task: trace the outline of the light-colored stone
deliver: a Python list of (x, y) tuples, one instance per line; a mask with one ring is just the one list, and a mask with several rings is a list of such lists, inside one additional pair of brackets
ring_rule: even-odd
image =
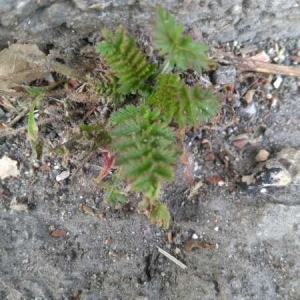
[(255, 158), (255, 160), (258, 162), (262, 162), (266, 161), (269, 157), (270, 153), (266, 150), (265, 149), (261, 149), (261, 151), (260, 149)]
[(13, 160), (7, 156), (3, 156), (0, 160), (0, 177), (2, 180), (9, 177), (16, 177), (20, 175), (20, 173), (17, 166), (18, 162), (14, 160)]
[(300, 150), (295, 148), (288, 148), (281, 150), (277, 155), (277, 159), (285, 165), (286, 167), (290, 172), (292, 176), (293, 180), (294, 183), (299, 184), (300, 182)]

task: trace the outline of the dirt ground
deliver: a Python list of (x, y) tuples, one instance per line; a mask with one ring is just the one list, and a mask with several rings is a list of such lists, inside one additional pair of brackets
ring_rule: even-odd
[[(260, 149), (268, 149), (271, 158), (276, 158), (277, 151), (289, 147), (300, 148), (300, 98), (297, 79), (284, 77), (281, 86), (275, 90), (273, 85), (277, 78), (253, 73), (250, 77), (239, 74), (227, 90), (222, 86), (213, 86), (221, 95), (221, 112), (213, 125), (206, 125), (187, 132), (185, 138), (186, 149), (193, 161), (193, 186), (200, 182), (198, 191), (189, 198), (190, 187), (186, 180), (185, 166), (178, 164), (176, 181), (164, 185), (163, 200), (169, 207), (172, 219), (170, 229), (166, 231), (150, 223), (147, 217), (136, 212), (136, 198), (129, 199), (128, 203), (117, 210), (104, 204), (102, 188), (93, 183), (101, 165), (101, 154), (95, 154), (74, 176), (58, 182), (55, 177), (68, 169), (73, 174), (83, 158), (82, 154), (72, 155), (67, 159), (47, 153), (40, 161), (32, 161), (30, 144), (23, 133), (13, 136), (8, 136), (0, 138), (0, 157), (6, 155), (17, 161), (21, 174), (17, 177), (0, 180), (0, 299), (7, 300), (72, 300), (132, 299), (147, 300), (168, 299), (235, 300), (300, 300), (300, 209), (299, 186), (292, 184), (262, 193), (258, 191), (243, 191), (238, 184), (242, 175), (250, 175), (256, 166), (255, 156)], [(51, 124), (43, 127), (44, 137), (54, 142), (60, 138), (58, 128), (69, 129), (71, 124), (56, 120)], [(215, 249), (198, 248), (188, 253), (184, 244), (190, 238), (215, 245)], [(186, 265), (184, 270), (158, 252), (157, 246), (164, 249)], [(251, 141), (239, 149), (234, 144), (234, 139), (242, 134), (247, 135)], [(76, 103), (76, 112), (82, 117), (91, 107), (85, 103)], [(291, 47), (287, 50), (291, 56), (297, 52), (297, 40), (281, 42)], [(244, 107), (245, 95), (251, 89), (257, 91), (250, 104)], [(10, 112), (4, 109), (3, 122), (8, 122)], [(256, 45), (257, 51), (266, 48), (271, 48), (270, 44)], [(272, 99), (266, 99), (263, 93), (272, 93)], [(13, 203), (17, 203), (23, 210), (14, 209)], [(51, 98), (47, 104), (51, 108)], [(18, 125), (24, 125), (25, 119)], [(80, 108), (85, 112), (80, 115)]]

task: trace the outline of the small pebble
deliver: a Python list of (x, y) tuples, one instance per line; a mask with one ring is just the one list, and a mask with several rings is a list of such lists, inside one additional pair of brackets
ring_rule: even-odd
[(226, 85), (235, 83), (237, 72), (235, 68), (236, 67), (231, 66), (220, 66), (215, 72), (213, 76), (215, 83), (219, 85)]
[(283, 80), (282, 77), (278, 76), (280, 77), (277, 77), (277, 78), (273, 84), (274, 88), (278, 89), (281, 85)]
[(192, 239), (196, 239), (195, 240), (199, 238), (197, 234), (194, 233), (192, 236)]
[(5, 120), (6, 119), (6, 115), (4, 111), (0, 108), (0, 120)]
[(269, 157), (270, 153), (266, 150), (265, 149), (261, 149), (258, 153), (255, 158), (256, 162), (262, 162), (266, 161)]
[(242, 6), (243, 5), (237, 4), (235, 5), (233, 5), (230, 10), (231, 14), (236, 15), (237, 15), (241, 14), (243, 9)]
[(56, 181), (58, 182), (62, 181), (66, 179), (70, 176), (70, 172), (68, 169), (67, 171), (63, 171), (63, 172), (56, 176)]

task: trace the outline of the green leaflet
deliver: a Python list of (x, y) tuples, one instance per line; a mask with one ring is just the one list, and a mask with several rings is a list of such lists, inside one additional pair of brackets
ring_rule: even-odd
[(145, 89), (145, 80), (151, 76), (156, 71), (156, 66), (147, 62), (146, 57), (138, 47), (137, 47), (134, 39), (126, 35), (125, 29), (121, 27), (114, 33), (108, 30), (104, 30), (103, 33), (105, 40), (97, 45), (97, 51), (104, 56), (109, 66), (112, 70), (114, 74), (119, 80), (118, 92), (125, 95), (127, 94), (136, 92)]
[(177, 151), (175, 145), (175, 138), (170, 128), (166, 124), (162, 122), (159, 110), (152, 110), (146, 106), (137, 107), (130, 105), (119, 110), (111, 116), (110, 120), (113, 126), (112, 134), (113, 140), (113, 144), (118, 154), (117, 161), (122, 167), (123, 175), (131, 182), (134, 189), (143, 192), (150, 197), (157, 193), (163, 180), (168, 180), (173, 178), (173, 169), (177, 159)]
[(102, 124), (95, 124), (91, 125), (81, 124), (80, 126), (80, 130), (81, 132), (86, 134), (87, 138), (92, 141), (93, 141), (94, 145), (94, 147), (105, 147), (111, 143), (111, 137), (107, 130), (104, 128)]
[(105, 189), (105, 191), (104, 198), (106, 202), (114, 207), (115, 207), (119, 204), (121, 204), (126, 203), (127, 199), (127, 194), (124, 190), (124, 187), (120, 179), (114, 174), (111, 179), (110, 182), (106, 182), (102, 183), (102, 185)]
[(154, 44), (160, 51), (160, 55), (166, 55), (165, 70), (167, 71), (171, 70), (174, 66), (183, 71), (189, 68), (192, 68), (198, 72), (201, 72), (201, 69), (207, 69), (208, 65), (208, 59), (205, 53), (210, 49), (205, 45), (198, 42), (193, 42), (190, 36), (182, 35), (183, 27), (181, 24), (177, 24), (174, 18), (162, 8), (158, 6), (156, 16), (156, 25), (154, 31)]
[(150, 216), (150, 220), (157, 223), (161, 226), (165, 228), (167, 228), (169, 227), (170, 219), (170, 215), (167, 206), (164, 204), (160, 203), (156, 205), (155, 206), (151, 212)]
[(33, 87), (32, 87), (25, 88), (29, 94), (36, 97), (36, 98), (33, 102), (29, 111), (27, 123), (27, 131), (28, 137), (30, 141), (31, 147), (33, 151), (36, 155), (38, 159), (42, 156), (43, 148), (43, 144), (37, 140), (39, 140), (39, 129), (36, 123), (34, 116), (34, 111), (40, 100), (43, 94), (42, 93), (41, 89)]
[(27, 130), (28, 136), (30, 140), (36, 142), (38, 138), (38, 134), (39, 130), (34, 117), (34, 111), (37, 104), (37, 100), (35, 100), (32, 104), (29, 112), (27, 126)]
[(114, 102), (114, 104), (118, 104), (124, 101), (125, 97), (125, 96), (118, 91), (119, 87), (119, 80), (115, 77), (106, 77), (108, 78), (103, 77), (101, 81), (102, 82), (97, 83), (96, 86), (96, 90), (100, 96), (101, 94), (107, 102)]
[(197, 125), (202, 121), (208, 119), (214, 115), (217, 111), (218, 104), (217, 99), (210, 90), (204, 90), (198, 86), (190, 88), (184, 84), (177, 74), (161, 74), (157, 79), (157, 84), (154, 91), (147, 99), (147, 103), (151, 104), (155, 107), (159, 108), (164, 114), (168, 122), (174, 121), (178, 123), (180, 127)]

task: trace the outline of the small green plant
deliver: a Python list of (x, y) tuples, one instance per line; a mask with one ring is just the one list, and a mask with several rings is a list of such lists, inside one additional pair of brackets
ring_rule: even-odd
[(35, 98), (32, 104), (31, 105), (28, 116), (27, 125), (27, 132), (28, 138), (30, 141), (31, 147), (34, 154), (37, 158), (41, 158), (43, 150), (43, 145), (41, 141), (39, 139), (39, 129), (35, 120), (34, 111), (39, 103), (43, 96), (43, 92), (41, 89), (33, 87), (27, 87), (26, 89), (30, 96), (34, 97)]
[[(154, 44), (166, 60), (162, 66), (149, 63), (145, 54), (138, 48), (134, 39), (128, 36), (124, 28), (120, 28), (114, 33), (108, 30), (103, 31), (104, 41), (97, 45), (97, 50), (104, 58), (112, 73), (113, 89), (98, 88), (101, 92), (106, 93), (111, 91), (112, 95), (122, 94), (125, 98), (131, 95), (135, 95), (135, 101), (139, 101), (137, 105), (127, 105), (119, 109), (110, 116), (109, 125), (111, 140), (110, 150), (115, 154), (120, 177), (131, 184), (132, 190), (143, 193), (143, 200), (140, 204), (139, 208), (148, 212), (151, 220), (167, 228), (170, 221), (170, 216), (166, 205), (160, 202), (160, 192), (162, 183), (172, 179), (179, 152), (174, 131), (178, 128), (187, 128), (197, 125), (213, 116), (217, 111), (217, 99), (210, 90), (203, 90), (200, 86), (188, 87), (180, 78), (178, 74), (174, 73), (174, 68), (184, 71), (191, 67), (199, 72), (203, 69), (207, 69), (210, 63), (206, 55), (208, 47), (201, 43), (193, 42), (189, 36), (183, 35), (183, 26), (177, 24), (174, 18), (159, 6), (157, 12), (156, 25), (154, 31)], [(108, 201), (117, 202), (123, 202), (124, 198), (120, 191), (114, 191), (111, 184), (106, 192)]]
[(209, 61), (206, 54), (209, 49), (206, 45), (192, 41), (191, 37), (183, 34), (183, 27), (181, 24), (177, 24), (175, 19), (170, 14), (160, 7), (157, 7), (157, 14), (156, 25), (154, 31), (154, 43), (157, 49), (159, 49), (161, 55), (165, 55), (164, 71), (171, 71), (174, 66), (183, 71), (189, 68), (192, 68), (198, 72), (201, 72), (201, 69), (207, 69)]

